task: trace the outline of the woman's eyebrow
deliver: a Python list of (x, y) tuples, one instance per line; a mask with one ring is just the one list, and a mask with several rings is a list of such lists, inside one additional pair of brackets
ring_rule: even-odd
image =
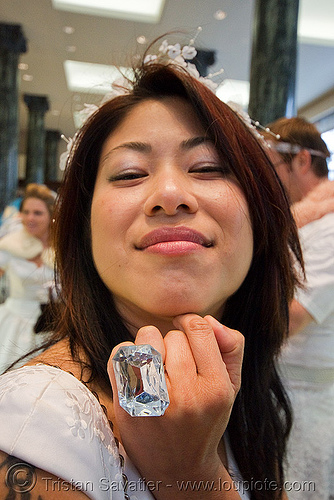
[(121, 149), (126, 149), (135, 151), (139, 152), (148, 153), (152, 151), (152, 148), (150, 144), (142, 142), (136, 141), (130, 141), (128, 142), (124, 142), (113, 148), (101, 159), (101, 163), (103, 163), (112, 153)]
[(181, 142), (181, 148), (186, 150), (191, 149), (197, 146), (205, 143), (209, 143), (212, 144), (212, 140), (209, 138), (205, 136), (198, 136), (187, 139)]
[(148, 143), (136, 141), (128, 141), (130, 142), (126, 142), (122, 143), (111, 150), (111, 152), (115, 150), (117, 150), (121, 148), (131, 149), (137, 151), (146, 152), (150, 152), (152, 149), (151, 145)]

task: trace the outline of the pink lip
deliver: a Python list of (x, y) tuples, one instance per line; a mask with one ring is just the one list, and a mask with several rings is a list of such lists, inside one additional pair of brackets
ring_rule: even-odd
[(168, 253), (176, 253), (188, 251), (197, 246), (198, 245), (205, 247), (209, 247), (213, 246), (213, 241), (210, 240), (201, 233), (195, 230), (185, 227), (179, 226), (181, 227), (163, 227), (152, 231), (144, 236), (136, 247), (139, 250), (144, 250), (152, 247), (156, 247), (156, 250)]

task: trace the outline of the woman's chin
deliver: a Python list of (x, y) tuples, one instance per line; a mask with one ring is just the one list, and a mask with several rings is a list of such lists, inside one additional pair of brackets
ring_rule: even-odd
[(150, 309), (150, 313), (152, 317), (160, 318), (163, 320), (170, 321), (177, 316), (187, 314), (197, 314), (201, 316), (205, 316), (207, 314), (213, 314), (214, 310), (213, 309), (202, 304), (198, 304), (194, 302), (195, 303), (180, 304), (182, 303), (174, 304), (163, 304), (163, 308), (160, 303), (160, 307), (155, 309)]
[(222, 304), (203, 302), (203, 297), (185, 300), (185, 297), (181, 295), (176, 298), (164, 295), (163, 299), (152, 296), (147, 300), (134, 303), (120, 299), (116, 300), (116, 306), (120, 314), (128, 325), (130, 325), (136, 329), (149, 324), (155, 325), (160, 329), (166, 331), (173, 328), (173, 319), (177, 316), (188, 314), (196, 314), (202, 316), (209, 314), (219, 318), (223, 308)]

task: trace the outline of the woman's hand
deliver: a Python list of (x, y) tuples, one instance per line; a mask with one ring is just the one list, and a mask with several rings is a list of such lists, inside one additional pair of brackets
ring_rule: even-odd
[[(114, 407), (116, 423), (119, 429), (122, 443), (127, 453), (145, 479), (161, 482), (161, 486), (173, 484), (167, 496), (163, 492), (163, 488), (153, 494), (158, 498), (186, 498), (185, 494), (173, 490), (178, 481), (215, 481), (227, 474), (218, 453), (218, 447), (227, 425), (235, 398), (240, 387), (243, 350), (243, 337), (239, 332), (229, 329), (210, 316), (202, 317), (192, 314), (175, 317), (174, 324), (177, 329), (171, 331), (163, 338), (158, 329), (152, 326), (147, 326), (140, 329), (135, 340), (135, 345), (150, 344), (161, 353), (165, 368), (166, 381), (170, 399), (170, 404), (163, 417), (130, 417), (118, 404), (116, 384), (111, 360), (121, 345), (116, 346), (111, 355), (108, 366), (108, 370), (114, 393)], [(220, 490), (220, 498), (225, 498)]]

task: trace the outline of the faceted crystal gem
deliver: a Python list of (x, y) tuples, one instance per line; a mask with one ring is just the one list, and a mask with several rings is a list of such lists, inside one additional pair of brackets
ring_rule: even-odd
[(117, 385), (120, 406), (132, 416), (162, 416), (169, 404), (169, 398), (164, 373), (161, 354), (149, 345), (130, 345), (121, 347), (117, 352), (113, 359), (113, 364)]

